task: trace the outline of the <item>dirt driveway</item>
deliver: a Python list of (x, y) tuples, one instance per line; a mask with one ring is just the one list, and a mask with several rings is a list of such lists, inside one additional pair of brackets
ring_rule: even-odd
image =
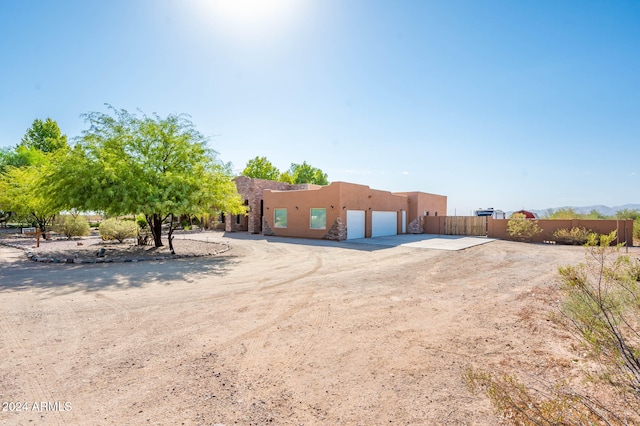
[(7, 250), (0, 254), (0, 395), (2, 424), (183, 424), (190, 425), (273, 424), (296, 425), (461, 424), (492, 425), (497, 422), (485, 397), (469, 394), (460, 376), (469, 367), (525, 363), (542, 374), (549, 366), (532, 358), (532, 354), (549, 359), (571, 358), (562, 336), (545, 318), (543, 293), (554, 283), (558, 266), (583, 260), (583, 248), (536, 245), (497, 241), (460, 251), (446, 251), (322, 242), (312, 245), (296, 240), (253, 238), (238, 234), (225, 254), (210, 258), (94, 265), (54, 265), (10, 259)]

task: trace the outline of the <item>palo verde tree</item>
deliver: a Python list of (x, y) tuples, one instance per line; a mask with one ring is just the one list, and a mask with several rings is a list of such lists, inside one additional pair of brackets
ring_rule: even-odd
[(0, 208), (6, 216), (10, 211), (18, 220), (36, 224), (42, 232), (46, 232), (46, 227), (51, 224), (60, 210), (51, 201), (46, 192), (42, 190), (41, 180), (46, 166), (42, 164), (36, 164), (25, 167), (10, 167), (0, 175)]
[(178, 218), (182, 215), (198, 215), (216, 211), (226, 211), (236, 214), (244, 213), (245, 209), (231, 179), (230, 167), (218, 161), (215, 152), (206, 147), (206, 141), (186, 115), (172, 114), (164, 118), (157, 115), (140, 117), (109, 106), (110, 114), (95, 112), (83, 115), (89, 126), (67, 157), (57, 163), (47, 176), (48, 188), (64, 209), (75, 208), (82, 211), (102, 211), (110, 215), (143, 214), (148, 222), (156, 247), (162, 246), (162, 228), (164, 223), (168, 223), (168, 240), (170, 249), (173, 254), (173, 232), (179, 224)]
[(248, 161), (245, 168), (242, 172), (241, 175), (251, 178), (264, 179), (266, 180), (279, 181), (281, 174), (278, 168), (276, 167), (265, 157), (256, 156), (256, 157)]
[(5, 219), (12, 216), (20, 220), (35, 223), (44, 233), (47, 225), (51, 224), (59, 211), (44, 188), (42, 178), (48, 166), (53, 162), (55, 157), (68, 149), (66, 136), (62, 134), (56, 122), (49, 118), (45, 121), (36, 119), (26, 132), (21, 143), (14, 148), (6, 148), (0, 151), (0, 215)]

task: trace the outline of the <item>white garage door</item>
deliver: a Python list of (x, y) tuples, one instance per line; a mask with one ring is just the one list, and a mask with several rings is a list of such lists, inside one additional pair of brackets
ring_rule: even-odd
[(372, 237), (386, 236), (393, 235), (397, 235), (397, 212), (377, 211), (372, 211)]
[(347, 210), (347, 239), (365, 238), (365, 211), (361, 210)]

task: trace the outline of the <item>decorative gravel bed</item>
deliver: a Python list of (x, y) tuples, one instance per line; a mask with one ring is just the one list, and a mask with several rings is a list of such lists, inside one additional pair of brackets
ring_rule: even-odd
[(1, 244), (25, 250), (26, 256), (34, 261), (49, 263), (87, 264), (94, 263), (129, 262), (174, 259), (205, 256), (220, 254), (230, 249), (229, 245), (224, 243), (200, 241), (187, 239), (174, 239), (173, 245), (176, 254), (172, 255), (169, 250), (167, 241), (163, 241), (164, 246), (156, 248), (152, 245), (142, 246), (136, 245), (134, 240), (126, 240), (122, 243), (111, 241), (104, 241), (99, 237), (86, 237), (69, 240), (55, 238), (47, 240), (41, 240), (40, 247), (36, 247), (36, 243), (33, 238), (10, 237), (0, 239)]

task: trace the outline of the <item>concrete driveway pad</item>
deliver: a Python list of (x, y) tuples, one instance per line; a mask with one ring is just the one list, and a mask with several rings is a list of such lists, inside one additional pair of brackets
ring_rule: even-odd
[(421, 234), (402, 234), (402, 235), (378, 237), (372, 238), (353, 239), (345, 241), (349, 243), (362, 244), (380, 245), (392, 247), (400, 246), (425, 249), (451, 250), (452, 251), (460, 250), (494, 241), (496, 240), (484, 237), (463, 236), (443, 235)]

